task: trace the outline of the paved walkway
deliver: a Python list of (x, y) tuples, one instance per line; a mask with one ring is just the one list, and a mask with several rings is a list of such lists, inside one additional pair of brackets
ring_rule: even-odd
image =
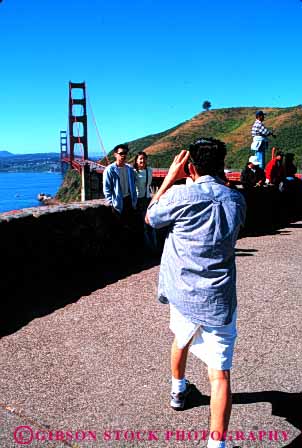
[[(158, 270), (156, 266), (99, 289), (44, 317), (35, 319), (15, 333), (0, 339), (0, 423), (1, 427), (0, 448), (23, 446), (14, 441), (13, 434), (17, 427), (25, 425), (24, 431), (15, 434), (16, 439), (25, 444), (33, 437), (30, 447), (156, 447), (205, 447), (204, 434), (208, 427), (209, 403), (209, 390), (206, 369), (193, 355), (189, 358), (187, 376), (197, 387), (187, 411), (176, 413), (169, 408), (170, 377), (169, 366), (169, 354), (172, 337), (168, 329), (168, 308), (155, 300)], [(301, 447), (301, 397), (301, 360), (302, 226), (302, 222), (291, 225), (273, 235), (241, 238), (237, 245), (238, 295), (239, 302), (238, 337), (232, 380), (234, 403), (230, 426), (234, 440), (227, 446), (254, 447)], [(57, 441), (64, 436), (58, 431), (64, 431), (65, 441)], [(236, 440), (245, 437), (251, 440)], [(36, 439), (47, 438), (44, 442)]]

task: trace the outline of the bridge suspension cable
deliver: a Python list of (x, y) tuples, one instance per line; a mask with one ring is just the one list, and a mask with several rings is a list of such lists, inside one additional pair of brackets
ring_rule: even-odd
[(93, 121), (97, 134), (101, 149), (103, 155), (106, 161), (106, 165), (108, 165), (110, 163), (101, 137), (93, 111), (88, 93), (86, 88), (86, 94), (88, 102), (88, 104), (91, 114)]

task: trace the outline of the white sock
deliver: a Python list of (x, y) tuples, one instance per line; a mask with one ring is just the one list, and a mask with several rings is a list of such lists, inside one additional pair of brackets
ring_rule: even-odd
[(172, 393), (178, 393), (183, 392), (186, 388), (186, 382), (185, 377), (181, 379), (177, 379), (172, 376)]
[(226, 443), (225, 441), (215, 440), (211, 438), (209, 438), (208, 441), (207, 448), (226, 448)]

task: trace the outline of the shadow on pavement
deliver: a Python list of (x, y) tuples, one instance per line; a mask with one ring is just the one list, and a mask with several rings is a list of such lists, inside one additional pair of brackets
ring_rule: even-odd
[(286, 227), (293, 228), (302, 228), (302, 224), (298, 223), (291, 223)]
[[(156, 255), (148, 255), (141, 259), (144, 249), (139, 237), (133, 230), (123, 231), (117, 226), (113, 233), (115, 237), (107, 242), (108, 246), (102, 255), (95, 258), (89, 253), (86, 258), (80, 255), (53, 258), (49, 265), (42, 266), (28, 262), (24, 262), (17, 259), (12, 261), (12, 268), (7, 271), (7, 276), (0, 285), (0, 294), (7, 306), (6, 312), (1, 313), (0, 332), (0, 337), (15, 332), (34, 318), (44, 316), (70, 303), (74, 303), (82, 297), (130, 275), (159, 264), (160, 258), (168, 228), (157, 230), (157, 237), (158, 246)], [(260, 236), (270, 234), (286, 234), (291, 232), (290, 228), (301, 228), (302, 224), (295, 224), (293, 219), (299, 220), (302, 215), (301, 208), (300, 193), (292, 204), (288, 197), (275, 190), (266, 189), (261, 195), (258, 191), (244, 192), (247, 203), (247, 218), (245, 226), (239, 234), (239, 239), (248, 236)], [(254, 255), (257, 250), (252, 249), (236, 249), (236, 256), (248, 257)], [(287, 230), (281, 229), (288, 226)]]
[[(241, 393), (237, 393), (233, 394), (233, 405), (240, 404), (246, 404), (262, 402), (267, 402), (272, 404), (272, 415), (285, 418), (288, 423), (289, 423), (300, 431), (302, 431), (302, 415), (301, 410), (302, 396), (302, 392), (298, 393), (290, 393), (278, 391), (262, 391), (264, 392)], [(301, 448), (302, 444), (302, 434), (299, 434), (293, 441), (283, 447), (284, 448)]]
[[(232, 395), (233, 401), (233, 406), (240, 404), (249, 404), (263, 402), (270, 403), (272, 406), (272, 415), (284, 418), (289, 423), (300, 431), (302, 431), (302, 414), (301, 410), (302, 396), (302, 392), (296, 393), (290, 393), (278, 391), (264, 391), (262, 392), (240, 393), (235, 393)], [(195, 385), (192, 385), (192, 391), (187, 400), (185, 410), (201, 406), (208, 406), (210, 403), (210, 397), (206, 395), (202, 395)], [(302, 444), (302, 432), (291, 443), (283, 445), (283, 448), (301, 448)]]
[(258, 251), (257, 249), (247, 249), (239, 248), (235, 248), (235, 256), (253, 256), (255, 252), (259, 252)]
[(296, 221), (300, 220), (302, 217), (302, 182), (299, 181), (294, 191), (281, 193), (276, 187), (257, 189), (239, 189), (245, 198), (247, 206), (246, 220), (244, 228), (242, 228), (239, 234), (239, 238), (250, 236), (259, 236), (281, 234), (280, 229), (291, 226)]
[(101, 289), (126, 277), (150, 268), (159, 264), (160, 260), (159, 256), (150, 256), (147, 260), (135, 259), (129, 255), (128, 262), (122, 261), (103, 264), (99, 263), (88, 263), (72, 270), (65, 270), (61, 272), (52, 272), (48, 270), (43, 278), (36, 278), (30, 277), (30, 273), (25, 273), (23, 278), (19, 278), (14, 287), (4, 290), (0, 287), (0, 294), (3, 299), (6, 299), (6, 311), (1, 313), (0, 326), (0, 337), (14, 333), (34, 319), (40, 317), (47, 315), (69, 304), (77, 302), (82, 296), (87, 296), (96, 290)]

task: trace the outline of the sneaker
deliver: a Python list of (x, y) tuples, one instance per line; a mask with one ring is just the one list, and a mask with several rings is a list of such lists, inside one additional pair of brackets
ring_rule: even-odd
[(185, 406), (185, 401), (191, 391), (191, 385), (189, 381), (187, 379), (186, 381), (186, 388), (183, 392), (177, 393), (172, 392), (171, 394), (171, 398), (170, 405), (174, 410), (183, 410)]

